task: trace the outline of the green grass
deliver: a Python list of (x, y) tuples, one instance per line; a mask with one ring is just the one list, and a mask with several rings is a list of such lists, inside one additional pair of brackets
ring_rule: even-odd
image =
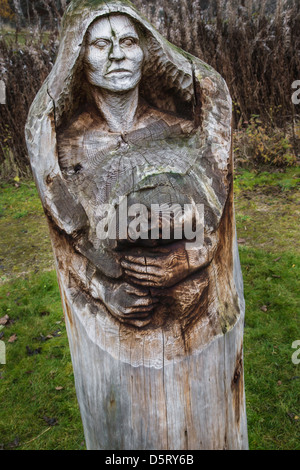
[[(37, 34), (23, 28), (17, 35), (17, 45), (21, 47), (29, 43), (39, 40), (42, 36), (42, 40), (44, 44), (47, 44), (50, 34), (50, 32), (46, 31)], [(0, 28), (0, 36), (4, 38), (7, 44), (9, 44), (16, 41), (16, 30), (7, 26)]]
[[(246, 307), (246, 319), (244, 339), (245, 371), (245, 379), (249, 440), (251, 449), (300, 450), (299, 434), (300, 430), (300, 404), (299, 399), (300, 377), (300, 365), (293, 365), (292, 358), (293, 351), (292, 343), (300, 338), (299, 323), (299, 294), (300, 256), (292, 253), (282, 253), (280, 260), (276, 261), (274, 255), (261, 250), (254, 250), (243, 246), (240, 250), (244, 279)], [(267, 311), (263, 311), (260, 307), (267, 307)]]
[(238, 235), (245, 243), (249, 247), (262, 249), (266, 251), (279, 254), (284, 251), (291, 250), (296, 253), (300, 254), (299, 224), (300, 211), (299, 204), (300, 174), (300, 167), (289, 168), (284, 172), (269, 172), (255, 173), (248, 170), (240, 170), (237, 174), (235, 180), (235, 196), (236, 218)]
[(253, 190), (259, 188), (268, 188), (268, 190), (276, 188), (277, 190), (282, 191), (300, 188), (300, 167), (291, 167), (284, 170), (272, 171), (262, 171), (260, 172), (247, 169), (242, 169), (238, 170), (235, 182), (235, 188), (236, 192), (248, 190)]
[[(6, 365), (0, 366), (1, 399), (0, 418), (0, 445), (6, 449), (13, 448), (17, 442), (20, 449), (49, 449), (56, 450), (84, 448), (84, 438), (75, 394), (74, 381), (61, 303), (55, 273), (48, 272), (15, 280), (0, 286), (0, 306), (2, 315), (8, 315), (12, 323), (4, 328), (4, 339), (6, 346)], [(12, 335), (18, 335), (14, 343), (7, 342)], [(52, 426), (50, 420), (58, 423)]]
[[(60, 297), (53, 265), (50, 243), (41, 206), (33, 182), (21, 182), (20, 188), (8, 183), (1, 186), (0, 219), (0, 229), (3, 234), (0, 244), (0, 318), (7, 314), (12, 322), (1, 330), (7, 351), (7, 364), (0, 366), (0, 448), (11, 449), (85, 449), (83, 433), (75, 391), (72, 368)], [(292, 363), (292, 342), (300, 340), (299, 315), (299, 277), (300, 273), (299, 224), (299, 197), (296, 189), (299, 179), (299, 169), (289, 169), (286, 173), (258, 174), (242, 171), (237, 174), (235, 182), (236, 194), (235, 205), (241, 261), (244, 279), (246, 306), (246, 319), (244, 340), (245, 380), (248, 426), (250, 449), (271, 449), (300, 450), (299, 432), (300, 410), (299, 394), (300, 384), (300, 366)], [(14, 334), (18, 336), (15, 342), (9, 344), (8, 339)], [(23, 229), (27, 235), (22, 238)]]
[(10, 184), (0, 184), (0, 231), (1, 235), (0, 240), (0, 283), (10, 279), (14, 276), (31, 271), (36, 273), (46, 269), (54, 269), (53, 257), (50, 247), (50, 241), (47, 229), (47, 225), (34, 183), (30, 181), (20, 184), (13, 182)]

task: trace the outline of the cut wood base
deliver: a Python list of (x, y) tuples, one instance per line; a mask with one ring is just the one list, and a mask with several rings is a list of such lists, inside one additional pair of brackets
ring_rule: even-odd
[(76, 313), (71, 312), (70, 306), (66, 304), (66, 320), (75, 377), (76, 390), (82, 418), (87, 447), (90, 450), (228, 450), (246, 450), (248, 445), (244, 390), (242, 338), (243, 334), (243, 318), (239, 319), (234, 328), (223, 336), (217, 338), (201, 352), (173, 364), (169, 364), (159, 369), (141, 366), (135, 367), (114, 358), (98, 346), (88, 337), (85, 329)]

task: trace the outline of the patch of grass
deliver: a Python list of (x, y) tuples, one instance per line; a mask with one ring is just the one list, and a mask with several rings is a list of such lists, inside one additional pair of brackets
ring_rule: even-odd
[(239, 238), (243, 240), (246, 245), (257, 249), (258, 248), (274, 253), (280, 253), (286, 250), (290, 251), (292, 246), (294, 252), (300, 254), (299, 225), (299, 218), (300, 214), (299, 203), (299, 193), (297, 189), (300, 179), (300, 167), (296, 168), (291, 168), (284, 172), (270, 172), (254, 173), (247, 170), (243, 170), (239, 171), (235, 178), (235, 203), (237, 230)]
[(0, 184), (1, 197), (0, 202), (0, 283), (9, 279), (22, 273), (31, 271), (35, 272), (46, 269), (53, 269), (54, 265), (47, 224), (35, 185), (32, 181), (26, 181), (19, 183), (4, 183)]
[[(66, 449), (84, 449), (84, 438), (75, 391), (72, 367), (59, 292), (55, 272), (20, 278), (0, 286), (0, 316), (9, 315), (10, 322), (2, 331), (6, 349), (6, 365), (0, 365), (0, 447), (4, 448), (61, 450)], [(8, 339), (14, 334), (18, 337), (15, 342), (9, 344)]]
[(245, 169), (240, 169), (236, 172), (235, 181), (235, 189), (236, 193), (243, 191), (252, 191), (259, 188), (267, 188), (276, 189), (280, 191), (290, 190), (300, 188), (300, 167), (291, 167), (284, 170), (274, 171), (261, 171)]
[(293, 253), (282, 253), (281, 258), (277, 261), (273, 254), (251, 248), (241, 247), (240, 251), (245, 290), (246, 310), (246, 317), (244, 339), (245, 373), (245, 380), (248, 426), (250, 449), (287, 450), (300, 450), (299, 436), (300, 416), (299, 388), (300, 382), (300, 365), (293, 364), (292, 359), (293, 350), (292, 343), (296, 340), (300, 340), (300, 325), (299, 316), (300, 302), (299, 298), (300, 256)]

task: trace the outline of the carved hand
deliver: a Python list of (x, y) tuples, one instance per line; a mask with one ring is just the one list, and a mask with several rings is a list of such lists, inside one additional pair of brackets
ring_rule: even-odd
[(142, 286), (158, 288), (165, 287), (170, 287), (182, 280), (195, 271), (206, 266), (211, 262), (216, 250), (218, 240), (218, 236), (215, 234), (205, 239), (205, 244), (200, 248), (187, 250), (184, 242), (179, 242), (172, 245), (172, 248), (164, 248), (161, 252), (157, 251), (150, 255), (125, 256), (121, 263), (123, 269), (131, 282)]
[(107, 307), (113, 315), (128, 322), (135, 323), (135, 320), (147, 320), (158, 302), (157, 298), (151, 296), (148, 290), (138, 288), (126, 283), (124, 283), (111, 290), (109, 288), (105, 293), (105, 303)]
[(168, 250), (167, 254), (157, 252), (152, 255), (140, 256), (125, 256), (123, 261), (121, 261), (121, 265), (124, 269), (129, 280), (135, 284), (143, 286), (160, 288), (161, 287), (170, 287), (186, 277), (190, 272), (188, 259), (184, 244), (180, 243), (172, 245), (172, 249)]

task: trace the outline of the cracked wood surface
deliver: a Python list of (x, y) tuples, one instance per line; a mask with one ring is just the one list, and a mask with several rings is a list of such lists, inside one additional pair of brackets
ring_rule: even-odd
[[(231, 132), (231, 101), (225, 81), (206, 64), (169, 44), (127, 1), (86, 1), (72, 1), (65, 16), (58, 57), (53, 69), (31, 107), (26, 128), (26, 138), (32, 168), (48, 221), (65, 315), (78, 397), (88, 449), (245, 449), (247, 445), (242, 346), (244, 314), (243, 286), (237, 247), (233, 204)], [(188, 249), (185, 240), (155, 238), (144, 240), (123, 239), (117, 229), (115, 240), (99, 239), (97, 228), (101, 217), (99, 209), (104, 203), (118, 208), (126, 196), (129, 206), (142, 203), (150, 213), (152, 204), (166, 207), (202, 204), (204, 208), (204, 245)], [(130, 79), (140, 76), (138, 85)], [(121, 70), (110, 74), (110, 67)]]

